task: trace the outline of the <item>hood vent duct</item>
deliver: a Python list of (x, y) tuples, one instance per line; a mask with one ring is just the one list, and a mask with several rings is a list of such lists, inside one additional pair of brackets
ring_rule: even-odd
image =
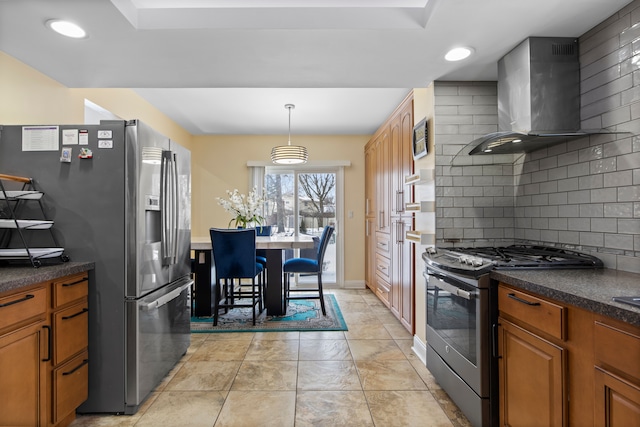
[(572, 38), (531, 37), (525, 40), (501, 59), (498, 63), (498, 127), (500, 131), (486, 135), (471, 142), (466, 151), (472, 155), (526, 153), (560, 143), (594, 134), (611, 132), (604, 130), (580, 130), (580, 69), (577, 40)]

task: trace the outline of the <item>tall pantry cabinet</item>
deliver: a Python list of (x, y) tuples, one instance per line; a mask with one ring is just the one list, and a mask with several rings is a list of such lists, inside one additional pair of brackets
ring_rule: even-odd
[(411, 203), (413, 198), (412, 187), (404, 185), (404, 177), (413, 173), (412, 143), (413, 121), (413, 96), (411, 92), (385, 123), (380, 126), (365, 148), (365, 188), (366, 198), (365, 215), (366, 237), (365, 280), (367, 285), (404, 325), (406, 329), (413, 333), (414, 303), (414, 286), (413, 245), (405, 238), (406, 232), (413, 228), (413, 215), (405, 210), (405, 203)]

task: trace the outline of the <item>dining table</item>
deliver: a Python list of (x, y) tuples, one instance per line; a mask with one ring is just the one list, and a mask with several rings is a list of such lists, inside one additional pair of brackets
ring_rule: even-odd
[[(290, 249), (303, 249), (314, 248), (314, 241), (312, 237), (307, 235), (274, 235), (270, 236), (256, 236), (256, 249), (263, 249), (266, 253), (267, 284), (264, 297), (267, 314), (275, 316), (285, 314), (286, 310), (283, 289), (283, 276), (282, 272), (284, 251)], [(210, 317), (213, 313), (213, 293), (216, 289), (212, 286), (215, 275), (215, 267), (212, 262), (212, 245), (210, 237), (191, 237), (191, 249), (195, 255), (193, 268), (195, 277), (195, 292), (194, 317)]]

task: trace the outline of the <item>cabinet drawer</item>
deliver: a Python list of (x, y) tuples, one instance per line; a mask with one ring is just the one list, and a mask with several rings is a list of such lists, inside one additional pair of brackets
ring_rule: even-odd
[(14, 294), (0, 298), (0, 330), (37, 316), (44, 318), (47, 307), (47, 294), (46, 288), (42, 287)]
[(566, 307), (561, 306), (522, 292), (500, 285), (498, 291), (498, 303), (499, 311), (554, 337), (562, 340), (566, 340)]
[(53, 306), (56, 308), (60, 307), (70, 302), (86, 297), (88, 294), (88, 275), (85, 273), (80, 273), (76, 275), (69, 276), (54, 282)]
[(378, 277), (377, 283), (376, 294), (386, 306), (390, 306), (390, 286), (388, 282), (379, 278)]
[(88, 305), (86, 300), (67, 308), (54, 313), (53, 320), (54, 352), (54, 365), (58, 364), (81, 351), (88, 346)]
[(376, 253), (376, 269), (377, 275), (387, 282), (390, 282), (391, 274), (390, 268), (391, 268), (390, 262), (389, 258)]
[(54, 370), (53, 375), (54, 398), (53, 405), (53, 423), (57, 422), (76, 410), (88, 397), (88, 352), (86, 351)]
[(621, 330), (596, 320), (594, 331), (594, 342), (596, 361), (597, 364), (604, 364), (615, 369), (616, 371), (632, 377), (640, 384), (640, 333), (636, 334)]
[(382, 255), (389, 257), (390, 253), (390, 239), (389, 235), (382, 234), (377, 232), (376, 237), (376, 252)]

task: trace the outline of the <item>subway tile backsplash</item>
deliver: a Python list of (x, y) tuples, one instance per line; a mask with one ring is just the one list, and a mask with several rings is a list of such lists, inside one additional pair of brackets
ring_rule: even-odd
[(637, 55), (631, 45), (640, 33), (640, 0), (636, 0), (580, 38), (581, 72), (581, 120), (583, 129), (605, 128), (616, 133), (586, 137), (526, 154), (491, 156), (467, 156), (470, 142), (484, 134), (498, 131), (497, 82), (434, 82), (435, 106), (436, 198), (436, 237), (438, 246), (476, 246), (527, 243), (563, 246), (592, 253), (602, 259), (607, 267), (640, 273), (640, 67)]

